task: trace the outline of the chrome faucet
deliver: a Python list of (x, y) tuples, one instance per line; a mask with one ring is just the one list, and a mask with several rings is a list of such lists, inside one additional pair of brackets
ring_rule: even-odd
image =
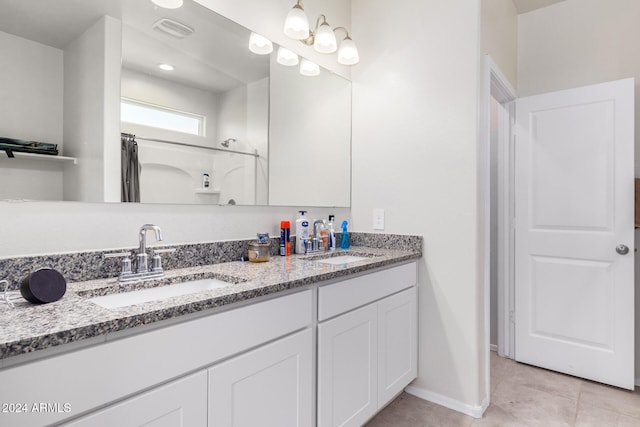
[(122, 268), (118, 279), (123, 282), (163, 277), (164, 275), (160, 254), (165, 253), (175, 252), (177, 248), (153, 249), (152, 268), (148, 269), (148, 256), (146, 252), (147, 246), (146, 237), (148, 231), (154, 230), (156, 241), (163, 241), (160, 227), (152, 224), (145, 224), (140, 228), (139, 235), (139, 247), (137, 253), (137, 264), (136, 273), (132, 272), (131, 265), (131, 252), (124, 252), (104, 254), (102, 258), (122, 258)]
[(152, 230), (155, 232), (155, 236), (157, 241), (162, 241), (162, 236), (161, 229), (157, 225), (149, 224), (145, 224), (140, 228), (139, 235), (139, 247), (137, 255), (137, 273), (146, 273), (149, 271), (148, 266), (148, 256), (146, 252), (146, 239), (147, 231)]

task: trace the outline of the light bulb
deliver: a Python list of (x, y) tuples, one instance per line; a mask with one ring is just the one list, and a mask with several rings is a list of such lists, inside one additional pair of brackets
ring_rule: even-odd
[(183, 4), (183, 0), (152, 0), (153, 3), (160, 7), (170, 9), (175, 9), (180, 8)]
[(289, 12), (285, 20), (284, 27), (284, 32), (288, 37), (299, 40), (303, 40), (309, 38), (309, 26), (308, 19), (304, 11), (300, 5), (296, 4)]
[(317, 51), (321, 53), (334, 53), (337, 49), (337, 43), (336, 39), (335, 34), (329, 24), (325, 21), (318, 29), (315, 35), (314, 48)]
[(277, 58), (277, 62), (282, 65), (289, 66), (294, 66), (299, 63), (299, 59), (298, 55), (288, 49), (287, 49), (282, 46), (278, 48)]
[(302, 59), (300, 63), (300, 73), (305, 76), (316, 76), (320, 74), (319, 66), (316, 64), (306, 59)]
[(353, 65), (359, 63), (359, 56), (358, 51), (355, 44), (351, 38), (347, 36), (340, 45), (338, 52), (338, 62), (343, 65)]
[(264, 37), (258, 34), (252, 32), (250, 36), (249, 44), (249, 48), (251, 52), (262, 55), (270, 54), (273, 50), (273, 46), (271, 41)]

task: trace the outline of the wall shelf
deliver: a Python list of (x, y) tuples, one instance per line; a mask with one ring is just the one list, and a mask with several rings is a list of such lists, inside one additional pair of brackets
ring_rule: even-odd
[[(50, 155), (31, 153), (19, 152), (13, 151), (14, 159), (23, 158), (29, 160), (40, 160), (58, 162), (71, 162), (76, 166), (78, 159), (74, 157), (59, 156), (55, 155)], [(5, 153), (0, 153), (0, 157), (11, 160), (13, 159), (8, 157)]]

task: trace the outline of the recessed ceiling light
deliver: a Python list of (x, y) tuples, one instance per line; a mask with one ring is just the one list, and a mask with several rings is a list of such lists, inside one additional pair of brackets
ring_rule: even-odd
[(153, 3), (160, 7), (170, 9), (175, 9), (180, 8), (183, 4), (183, 0), (152, 0)]
[(175, 69), (172, 65), (168, 64), (159, 64), (158, 67), (163, 70), (166, 71), (173, 71)]

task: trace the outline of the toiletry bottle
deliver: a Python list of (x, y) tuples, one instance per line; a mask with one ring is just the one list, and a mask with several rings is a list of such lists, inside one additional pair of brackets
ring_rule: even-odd
[(290, 221), (281, 221), (280, 228), (280, 256), (290, 256)]
[(208, 173), (203, 173), (203, 179), (202, 186), (203, 184), (203, 189), (208, 189), (210, 185), (210, 177)]
[(321, 239), (322, 249), (324, 251), (328, 251), (329, 249), (329, 231), (327, 228), (325, 220), (321, 220), (318, 227), (318, 235), (317, 237)]
[(345, 219), (341, 224), (342, 230), (341, 245), (341, 249), (348, 249), (350, 245), (348, 233), (347, 228), (348, 223)]
[(298, 254), (304, 254), (305, 252), (306, 244), (309, 238), (309, 223), (305, 215), (306, 211), (301, 210), (297, 219), (296, 220), (296, 245), (295, 252)]
[(335, 250), (336, 245), (335, 236), (335, 231), (334, 222), (335, 216), (333, 215), (329, 215), (329, 221), (327, 226), (329, 234), (329, 242), (328, 246), (331, 251)]

